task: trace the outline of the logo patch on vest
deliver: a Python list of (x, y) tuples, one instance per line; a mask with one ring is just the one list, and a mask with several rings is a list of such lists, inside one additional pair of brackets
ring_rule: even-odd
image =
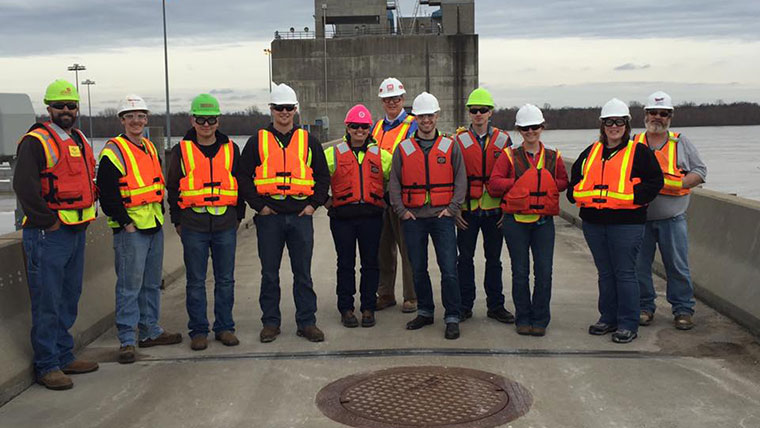
[(497, 152), (494, 152), (494, 158), (498, 158), (501, 154), (503, 152), (499, 151), (495, 151)]
[(446, 158), (444, 157), (439, 157), (441, 156), (437, 157), (437, 163), (441, 164), (445, 164), (446, 162)]
[(81, 151), (79, 147), (77, 146), (69, 146), (69, 152), (70, 156), (75, 157), (81, 157)]
[(370, 169), (371, 173), (377, 174), (380, 173), (380, 169), (375, 165), (370, 165)]

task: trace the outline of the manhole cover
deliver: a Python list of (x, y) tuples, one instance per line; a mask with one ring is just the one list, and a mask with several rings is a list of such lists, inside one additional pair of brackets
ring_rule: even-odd
[(459, 427), (478, 428), (495, 427), (516, 419), (527, 413), (532, 403), (532, 395), (519, 384), (503, 377), (482, 371), (460, 368), (426, 366), (422, 367), (401, 367), (350, 376), (329, 384), (318, 393), (315, 403), (327, 417), (353, 427), (381, 428), (402, 427)]

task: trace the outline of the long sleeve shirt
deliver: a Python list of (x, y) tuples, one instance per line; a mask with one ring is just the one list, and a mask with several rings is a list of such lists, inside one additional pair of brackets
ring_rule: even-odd
[[(402, 150), (396, 150), (393, 155), (389, 185), (389, 194), (391, 205), (399, 217), (403, 216), (407, 211), (411, 212), (416, 218), (426, 218), (438, 216), (443, 209), (447, 209), (452, 216), (457, 216), (461, 209), (461, 205), (466, 197), (467, 185), (467, 175), (463, 157), (457, 143), (453, 143), (451, 156), (452, 164), (454, 171), (454, 194), (448, 206), (440, 206), (434, 207), (427, 203), (421, 207), (417, 208), (407, 208), (403, 203), (401, 189), (401, 178), (403, 165)], [(419, 145), (426, 157), (440, 134), (436, 131), (435, 139), (429, 140), (420, 139), (417, 132), (415, 140)]]
[[(241, 195), (251, 208), (259, 212), (266, 206), (280, 214), (300, 213), (308, 204), (316, 209), (327, 201), (330, 183), (330, 175), (321, 143), (310, 133), (308, 139), (309, 154), (315, 183), (313, 195), (302, 200), (289, 197), (281, 200), (272, 198), (258, 193), (253, 181), (256, 169), (262, 162), (259, 153), (258, 131), (247, 142), (242, 152), (240, 168), (237, 178)], [(299, 128), (295, 125), (287, 134), (281, 134), (271, 123), (266, 129), (273, 134), (283, 146), (287, 147), (295, 130)]]

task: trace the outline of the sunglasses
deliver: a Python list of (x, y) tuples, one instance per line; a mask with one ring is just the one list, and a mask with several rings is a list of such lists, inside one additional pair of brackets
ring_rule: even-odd
[(522, 126), (517, 126), (518, 130), (525, 132), (530, 131), (528, 130), (536, 131), (543, 128), (543, 125), (539, 124), (534, 124), (536, 125)]
[(370, 128), (370, 126), (369, 124), (361, 123), (363, 124), (357, 123), (350, 123), (347, 125), (349, 129), (355, 130), (359, 129), (366, 130)]
[(147, 120), (148, 117), (147, 114), (141, 113), (127, 113), (129, 114), (124, 114), (122, 117), (127, 120), (137, 120), (142, 121)]
[(651, 116), (658, 116), (662, 118), (666, 118), (670, 117), (671, 113), (670, 111), (658, 110), (647, 110), (647, 114)]
[(195, 115), (194, 120), (197, 124), (202, 126), (207, 124), (209, 125), (213, 125), (217, 124), (218, 120), (218, 117), (214, 116), (208, 116), (202, 117), (196, 116)]
[(273, 105), (272, 108), (276, 111), (281, 112), (284, 110), (291, 112), (295, 110), (296, 106), (294, 105)]
[(78, 108), (78, 104), (75, 102), (55, 102), (48, 105), (51, 107), (58, 110), (63, 110), (64, 108), (68, 108), (68, 110), (75, 110)]
[(480, 108), (470, 108), (469, 110), (470, 114), (474, 114), (473, 115), (480, 113), (481, 114), (485, 114), (489, 112), (490, 110), (490, 108), (486, 107), (482, 107)]
[(604, 119), (603, 122), (604, 126), (608, 127), (617, 126), (622, 126), (626, 125), (627, 121), (626, 119), (620, 118), (615, 119), (607, 118), (609, 119)]
[(382, 98), (382, 102), (386, 104), (397, 103), (401, 101), (403, 99), (399, 96), (392, 96), (394, 97), (390, 97)]

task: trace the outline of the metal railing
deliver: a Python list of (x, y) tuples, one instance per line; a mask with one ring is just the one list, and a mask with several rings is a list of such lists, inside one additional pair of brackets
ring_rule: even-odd
[[(357, 27), (352, 30), (344, 30), (340, 31), (334, 30), (328, 30), (326, 34), (328, 38), (344, 38), (379, 35), (396, 35), (429, 34), (442, 34), (441, 27), (433, 28), (424, 27), (411, 29), (405, 29), (403, 33), (396, 30), (398, 29), (385, 30), (378, 28), (367, 28)], [(284, 39), (288, 40), (293, 39), (316, 39), (316, 31), (275, 31), (274, 36), (275, 40)]]

